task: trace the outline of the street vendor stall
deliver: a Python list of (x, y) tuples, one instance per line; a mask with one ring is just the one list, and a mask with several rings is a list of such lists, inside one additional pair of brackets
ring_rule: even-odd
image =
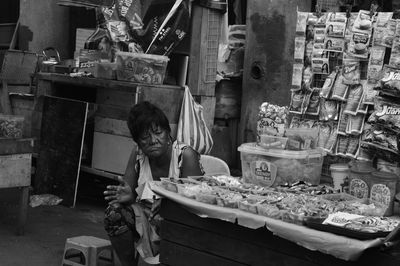
[(366, 239), (362, 240), (313, 229), (305, 226), (268, 217), (264, 215), (251, 213), (243, 210), (204, 203), (197, 200), (188, 198), (177, 193), (170, 191), (171, 187), (165, 187), (161, 182), (152, 183), (152, 188), (155, 192), (164, 197), (161, 214), (164, 219), (161, 229), (161, 248), (160, 261), (166, 265), (265, 265), (266, 261), (270, 265), (398, 265), (400, 258), (393, 250), (389, 251), (383, 250), (385, 240), (383, 237)]

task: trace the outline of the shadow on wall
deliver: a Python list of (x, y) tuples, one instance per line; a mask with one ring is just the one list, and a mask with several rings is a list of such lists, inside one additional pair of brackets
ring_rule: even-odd
[(29, 44), (33, 39), (33, 33), (30, 29), (30, 28), (24, 25), (20, 25), (19, 28), (19, 37), (18, 46), (20, 50), (27, 51), (29, 50)]

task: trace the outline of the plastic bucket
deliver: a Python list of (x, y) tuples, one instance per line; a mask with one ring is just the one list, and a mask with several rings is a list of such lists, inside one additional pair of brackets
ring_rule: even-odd
[(331, 178), (332, 176), (333, 185), (335, 190), (339, 190), (343, 193), (343, 189), (346, 178), (349, 179), (350, 171), (349, 165), (347, 164), (332, 164), (331, 166), (330, 164)]

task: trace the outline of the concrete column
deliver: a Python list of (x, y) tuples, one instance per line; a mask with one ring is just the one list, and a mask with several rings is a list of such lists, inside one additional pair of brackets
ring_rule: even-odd
[(258, 109), (262, 102), (268, 101), (274, 104), (285, 105), (289, 105), (290, 101), (290, 90), (291, 84), (294, 53), (294, 44), (297, 15), (297, 10), (310, 12), (311, 8), (311, 0), (252, 0), (247, 2), (247, 11), (246, 24), (247, 29), (242, 92), (241, 117), (239, 132), (239, 143), (252, 142), (256, 140), (256, 125)]
[(33, 51), (31, 52), (41, 53), (43, 49), (50, 46), (56, 48), (59, 52), (62, 59), (70, 57), (69, 52), (69, 28), (70, 24), (69, 17), (69, 7), (59, 6), (55, 0), (20, 0), (20, 17), (19, 40), (19, 48), (22, 50)]

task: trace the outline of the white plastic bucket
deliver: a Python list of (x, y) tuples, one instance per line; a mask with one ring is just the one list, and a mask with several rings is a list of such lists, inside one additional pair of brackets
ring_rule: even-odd
[(334, 189), (343, 192), (343, 188), (345, 180), (349, 178), (350, 172), (349, 165), (347, 164), (331, 164), (330, 166), (331, 176), (333, 181)]

